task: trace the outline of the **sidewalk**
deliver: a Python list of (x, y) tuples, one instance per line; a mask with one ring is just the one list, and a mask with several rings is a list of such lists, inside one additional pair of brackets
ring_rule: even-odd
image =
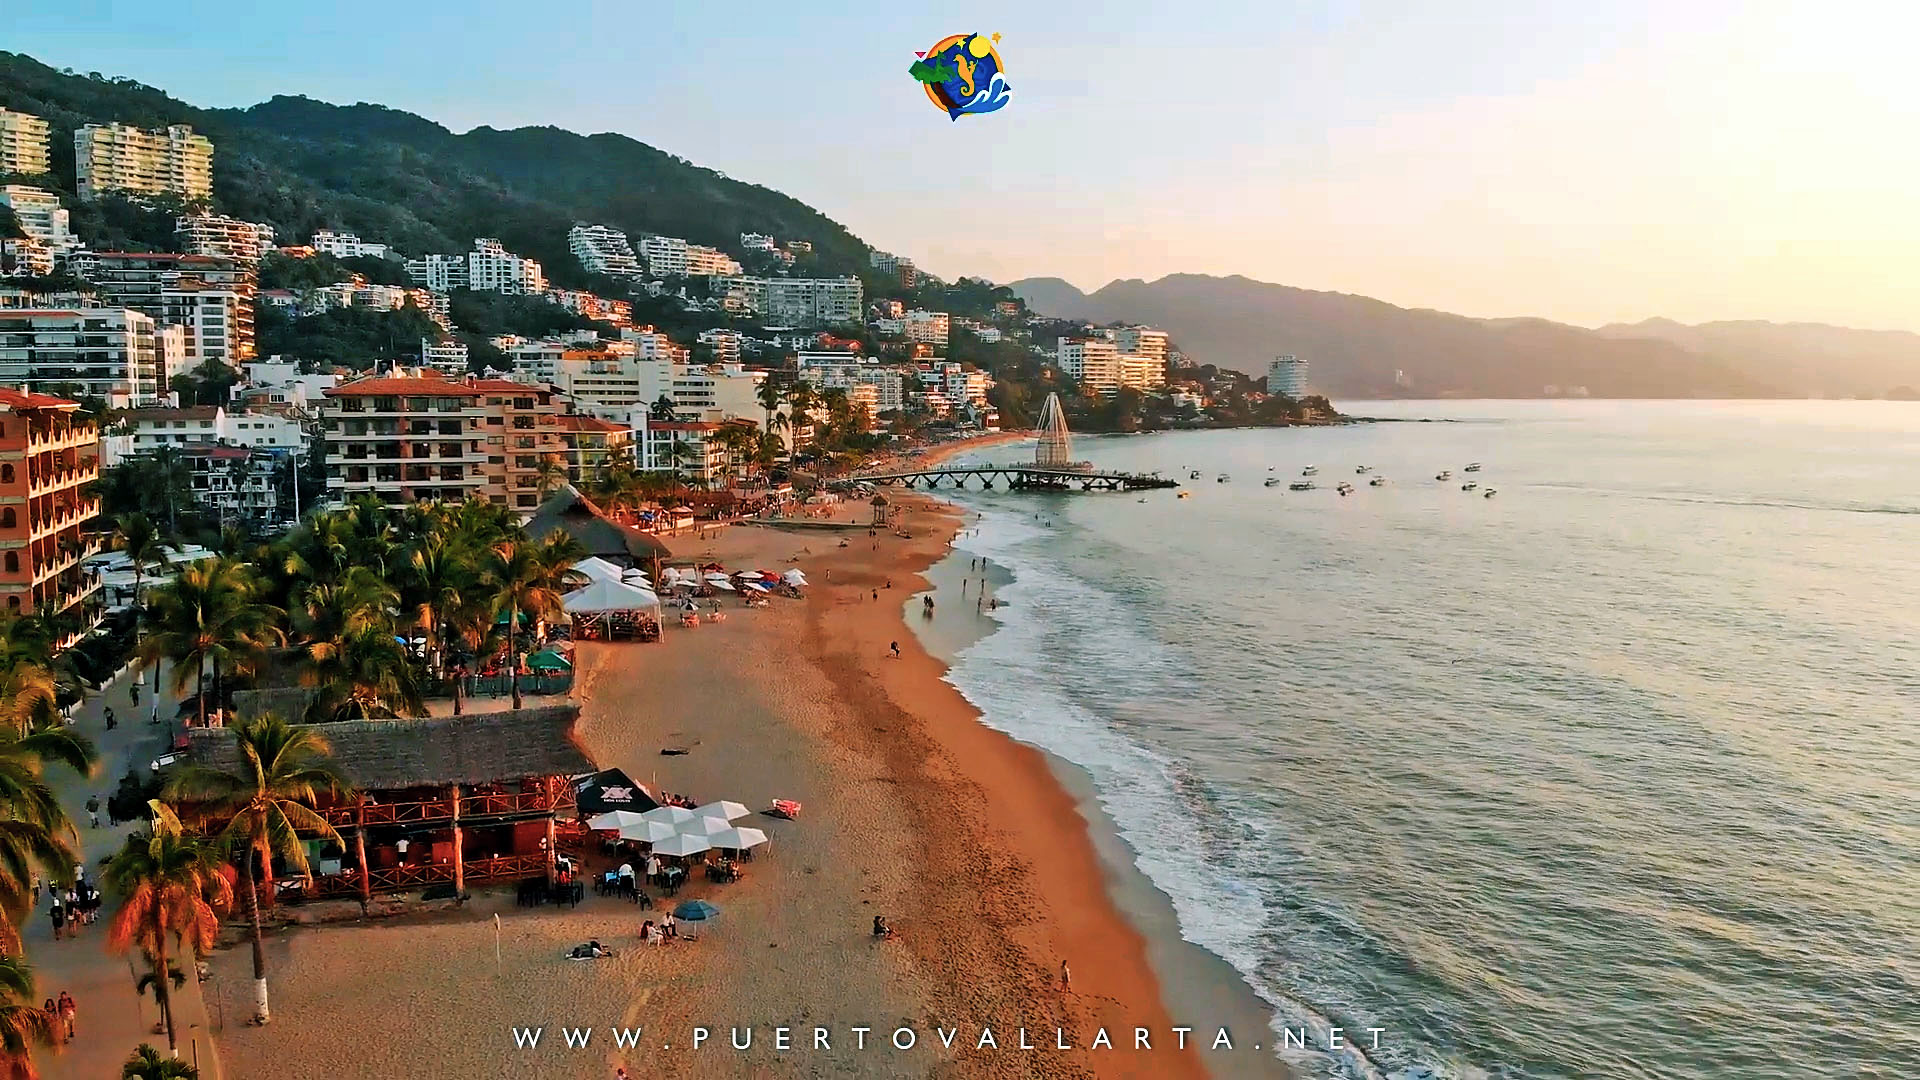
[[(135, 979), (146, 969), (142, 957), (110, 955), (104, 942), (117, 898), (105, 895), (99, 921), (80, 929), (78, 939), (53, 940), (46, 896), (23, 928), (40, 997), (51, 998), (66, 990), (77, 1001), (76, 1038), (59, 1054), (36, 1053), (43, 1080), (95, 1080), (119, 1075), (123, 1063), (142, 1041), (166, 1052), (165, 1035), (152, 1033), (160, 1016), (152, 994), (136, 994)], [(104, 804), (132, 762), (144, 771), (148, 762), (165, 749), (172, 696), (163, 694), (160, 725), (150, 724), (152, 677), (143, 681), (140, 708), (133, 708), (127, 691), (135, 676), (125, 672), (79, 706), (74, 727), (94, 742), (101, 758), (92, 777), (81, 777), (60, 766), (48, 770), (48, 781), (81, 834), (82, 857), (89, 879), (99, 881), (101, 860), (117, 851), (140, 822), (108, 826)], [(201, 989), (192, 978), (173, 995), (179, 1057), (199, 1066), (203, 1080), (220, 1080), (221, 1073)], [(89, 797), (100, 798), (102, 827), (90, 828), (85, 805)], [(103, 707), (113, 706), (118, 723), (114, 732), (105, 731)]]

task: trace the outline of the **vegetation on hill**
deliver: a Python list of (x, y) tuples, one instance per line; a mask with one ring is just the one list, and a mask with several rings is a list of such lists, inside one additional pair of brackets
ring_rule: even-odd
[(423, 340), (439, 341), (443, 335), (439, 326), (424, 312), (410, 303), (396, 311), (365, 307), (343, 307), (300, 318), (288, 309), (266, 304), (258, 305), (255, 318), (256, 350), (260, 357), (279, 355), (321, 368), (340, 366), (355, 370), (368, 370), (383, 360), (417, 362)]

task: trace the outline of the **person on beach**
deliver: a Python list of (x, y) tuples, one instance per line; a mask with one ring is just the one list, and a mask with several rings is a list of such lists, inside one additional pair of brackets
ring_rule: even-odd
[(52, 897), (52, 902), (49, 915), (53, 930), (54, 939), (58, 941), (62, 939), (64, 929), (66, 924), (60, 896), (56, 891)]
[(64, 1026), (66, 1039), (70, 1041), (75, 1037), (75, 1022), (77, 1011), (76, 1002), (67, 991), (63, 990), (59, 996), (58, 1003), (59, 1017)]
[(876, 589), (872, 591), (872, 600), (877, 602), (878, 596), (878, 590)]
[(57, 1041), (59, 1039), (58, 1020), (58, 1008), (55, 999), (50, 998), (45, 1000), (43, 1007), (43, 1012), (55, 1018), (55, 1029), (52, 1034)]
[(890, 649), (891, 658), (899, 659), (901, 656), (898, 640), (891, 642)]
[(98, 829), (100, 825), (100, 799), (96, 796), (92, 796), (85, 805), (90, 817), (90, 827)]
[(1061, 965), (1061, 984), (1063, 990), (1070, 990), (1071, 986), (1071, 979), (1070, 970), (1066, 961), (1064, 959)]
[(106, 706), (103, 710), (104, 721), (106, 730), (111, 731), (115, 729), (116, 725), (116, 720), (114, 711), (111, 706)]
[(661, 928), (664, 939), (677, 939), (677, 923), (670, 911), (662, 917)]

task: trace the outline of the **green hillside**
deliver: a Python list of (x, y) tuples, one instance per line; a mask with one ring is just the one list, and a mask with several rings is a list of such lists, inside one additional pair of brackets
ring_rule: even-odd
[[(781, 192), (734, 180), (618, 134), (584, 136), (545, 126), (504, 131), (484, 127), (459, 135), (416, 115), (376, 105), (340, 106), (284, 95), (247, 109), (200, 109), (132, 80), (58, 71), (26, 55), (0, 52), (0, 105), (45, 117), (52, 125), (53, 187), (73, 194), (73, 130), (84, 124), (118, 120), (147, 128), (185, 122), (215, 142), (214, 211), (275, 224), (285, 242), (302, 241), (317, 228), (347, 229), (411, 255), (466, 250), (474, 235), (498, 236), (509, 249), (541, 260), (555, 284), (579, 288), (592, 284), (567, 248), (566, 233), (575, 221), (603, 222), (633, 234), (662, 232), (738, 254), (741, 231), (812, 241), (815, 253), (796, 264), (795, 275), (857, 273), (870, 278), (867, 245), (831, 219)], [(77, 232), (105, 224), (120, 237), (152, 237), (146, 222), (99, 222), (97, 207), (75, 215)]]

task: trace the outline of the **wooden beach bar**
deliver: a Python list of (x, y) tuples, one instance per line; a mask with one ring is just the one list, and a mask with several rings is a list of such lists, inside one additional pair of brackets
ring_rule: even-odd
[[(328, 740), (333, 760), (355, 789), (354, 797), (318, 808), (341, 835), (346, 850), (319, 849), (310, 856), (315, 877), (305, 897), (355, 897), (368, 902), (376, 894), (446, 886), (462, 896), (469, 885), (554, 877), (561, 817), (572, 818), (576, 794), (570, 778), (598, 769), (572, 737), (579, 706), (570, 704), (478, 714), (410, 719), (350, 721), (313, 725)], [(237, 749), (227, 729), (196, 729), (190, 733), (189, 755), (196, 763), (228, 771), (238, 765)]]

